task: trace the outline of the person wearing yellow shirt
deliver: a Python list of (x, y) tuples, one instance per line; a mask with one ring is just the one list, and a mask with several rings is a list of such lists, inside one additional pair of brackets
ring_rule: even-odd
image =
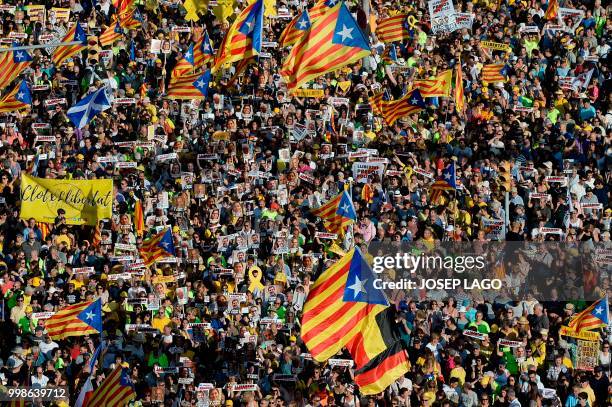
[(160, 306), (160, 308), (158, 312), (153, 318), (151, 324), (153, 328), (158, 329), (162, 333), (165, 326), (170, 324), (172, 320), (168, 317), (166, 315), (164, 306)]
[(565, 112), (570, 110), (570, 106), (569, 102), (565, 99), (563, 91), (559, 89), (555, 92), (556, 98), (554, 101), (554, 107), (559, 111), (561, 116), (562, 116), (566, 113)]
[(546, 355), (546, 344), (543, 340), (541, 336), (537, 336), (534, 341), (531, 345), (532, 355), (537, 363), (537, 367), (540, 368), (544, 363)]
[(588, 404), (589, 406), (593, 406), (596, 404), (594, 404), (596, 400), (595, 394), (593, 390), (590, 385), (589, 381), (588, 376), (583, 376), (579, 378), (580, 388), (580, 393), (586, 393), (588, 397)]
[(455, 356), (454, 358), (455, 364), (456, 366), (451, 370), (450, 374), (450, 378), (457, 378), (459, 382), (459, 386), (462, 388), (465, 382), (466, 372), (462, 365), (461, 364), (461, 357), (459, 356)]

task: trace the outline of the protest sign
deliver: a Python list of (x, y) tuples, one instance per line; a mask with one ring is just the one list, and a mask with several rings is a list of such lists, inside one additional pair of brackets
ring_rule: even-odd
[(112, 193), (113, 183), (111, 179), (89, 180), (59, 180), (38, 178), (23, 174), (21, 180), (21, 210), (20, 215), (22, 219), (33, 218), (41, 222), (53, 223), (58, 215), (57, 209), (65, 210), (66, 223), (72, 225), (96, 225), (99, 220), (112, 217)]

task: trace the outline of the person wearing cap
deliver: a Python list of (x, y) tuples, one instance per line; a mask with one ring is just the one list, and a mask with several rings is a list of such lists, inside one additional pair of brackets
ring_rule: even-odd
[(609, 376), (605, 373), (603, 367), (598, 365), (594, 367), (593, 374), (589, 381), (589, 384), (592, 389), (596, 400), (599, 405), (605, 404), (609, 397), (609, 390), (610, 380)]

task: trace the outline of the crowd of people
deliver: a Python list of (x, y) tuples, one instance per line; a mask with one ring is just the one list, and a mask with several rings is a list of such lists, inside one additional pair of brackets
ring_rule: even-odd
[[(296, 97), (287, 92), (279, 71), (288, 49), (278, 46), (280, 33), (306, 2), (274, 1), (279, 15), (265, 18), (265, 52), (236, 79), (232, 68), (216, 76), (204, 101), (167, 99), (170, 74), (193, 40), (206, 30), (217, 49), (229, 25), (213, 14), (213, 1), (197, 22), (187, 22), (181, 1), (136, 1), (142, 24), (118, 38), (107, 53), (84, 52), (55, 67), (46, 48), (31, 50), (34, 61), (22, 75), (33, 88), (31, 109), (1, 115), (0, 280), (3, 295), (0, 337), (0, 378), (4, 387), (66, 387), (69, 397), (42, 404), (73, 405), (92, 368), (89, 363), (101, 342), (106, 344), (94, 368), (94, 388), (119, 364), (128, 369), (136, 395), (132, 405), (281, 407), (538, 406), (611, 406), (610, 360), (611, 333), (606, 326), (593, 331), (590, 359), (579, 353), (581, 338), (561, 334), (571, 317), (589, 305), (583, 291), (571, 298), (537, 297), (513, 286), (503, 307), (484, 292), (459, 298), (414, 291), (392, 292), (390, 298), (397, 311), (396, 324), (410, 359), (410, 371), (379, 395), (364, 397), (354, 383), (352, 366), (314, 362), (300, 337), (302, 310), (312, 282), (354, 244), (366, 249), (371, 242), (487, 242), (497, 240), (599, 245), (603, 251), (597, 268), (589, 273), (592, 300), (610, 295), (610, 179), (612, 114), (609, 63), (609, 6), (600, 0), (560, 0), (561, 7), (585, 12), (578, 21), (546, 20), (546, 0), (455, 0), (456, 11), (473, 15), (472, 27), (433, 33), (426, 0), (372, 1), (366, 11), (360, 3), (346, 2), (371, 41), (372, 55), (355, 64), (321, 76), (306, 86), (323, 92), (324, 97)], [(20, 217), (20, 185), (23, 174), (50, 179), (114, 179), (113, 216), (95, 227), (71, 225), (60, 208), (53, 224)], [(372, 111), (367, 98), (383, 89), (396, 100), (408, 92), (416, 79), (428, 79), (461, 63), (466, 111), (460, 113), (453, 97), (426, 98), (427, 107), (390, 125)], [(104, 328), (100, 334), (52, 340), (45, 327), (45, 318), (67, 306), (100, 298)], [(26, 32), (22, 45), (42, 44), (41, 36), (67, 32), (67, 22), (23, 13), (27, 2), (17, 1), (13, 8), (1, 6), (3, 38)], [(157, 263), (138, 275), (126, 275), (129, 266), (114, 259), (166, 227), (171, 229), (177, 257)], [(44, 7), (70, 7), (69, 22), (80, 22), (94, 38), (111, 25), (116, 6), (109, 0), (51, 0)], [(325, 224), (310, 212), (344, 190), (349, 191), (358, 217), (353, 226), (335, 241), (324, 238)], [(108, 86), (116, 98), (135, 98), (134, 104), (115, 104), (80, 130), (67, 118), (67, 109), (92, 89)], [(378, 40), (373, 22), (402, 13), (414, 16), (409, 38), (391, 45)], [(430, 186), (453, 162), (458, 186), (432, 202)], [(494, 63), (506, 65), (507, 81), (489, 84), (480, 79), (483, 65)], [(379, 162), (379, 169), (359, 178), (353, 171), (355, 162)], [(140, 235), (134, 227), (135, 202), (142, 202), (146, 231)], [(508, 203), (500, 174), (505, 161), (512, 164)], [(170, 41), (170, 53), (151, 53), (151, 39)], [(479, 44), (486, 40), (506, 44), (510, 50), (486, 49)], [(135, 168), (119, 168), (104, 158), (137, 162)], [(162, 161), (157, 156), (177, 152), (176, 158)], [(55, 141), (38, 141), (45, 130)], [(395, 47), (396, 61), (389, 61), (389, 47)], [(67, 101), (50, 106), (45, 101), (63, 98)], [(502, 278), (511, 279), (513, 263)]]

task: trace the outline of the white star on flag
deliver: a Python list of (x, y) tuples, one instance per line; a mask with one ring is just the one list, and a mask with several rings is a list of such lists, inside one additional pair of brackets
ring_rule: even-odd
[(301, 20), (299, 24), (299, 26), (301, 29), (305, 29), (306, 28), (308, 24), (307, 21), (303, 20)]
[(600, 314), (603, 312), (603, 308), (601, 306), (595, 309), (595, 313), (599, 315)]
[(192, 55), (189, 51), (185, 54), (185, 59), (190, 59)]
[(348, 213), (349, 209), (349, 205), (347, 204), (345, 204), (345, 205), (341, 207), (341, 209), (344, 213)]
[(358, 297), (359, 293), (364, 292), (362, 293), (366, 293), (365, 284), (367, 281), (367, 279), (361, 281), (357, 275), (355, 278), (355, 282), (350, 286), (348, 288), (354, 291), (353, 295), (355, 299), (356, 298)]
[(23, 92), (19, 92), (17, 95), (17, 99), (23, 99), (24, 95), (24, 93)]
[(200, 88), (204, 87), (205, 84), (203, 80), (201, 78), (197, 83), (196, 81), (196, 85), (199, 89)]
[(94, 316), (94, 313), (90, 311), (91, 312), (86, 313), (86, 319), (89, 320), (93, 320)]
[(411, 101), (412, 104), (417, 104), (418, 102), (419, 101), (415, 98), (414, 97)]
[(21, 51), (17, 51), (19, 52), (16, 52), (15, 56), (18, 61), (19, 61), (24, 58), (24, 56), (22, 52)]
[(246, 24), (244, 25), (246, 25), (248, 29), (248, 33), (250, 33), (252, 30), (252, 23), (253, 25), (252, 21), (248, 21), (244, 23)]
[(211, 47), (209, 43), (205, 43), (204, 46), (204, 50), (207, 51), (211, 51)]
[(354, 28), (349, 28), (345, 25), (343, 23), (343, 29), (337, 33), (342, 37), (342, 42), (344, 42), (347, 38), (352, 39), (353, 39), (352, 32)]
[(446, 173), (444, 177), (447, 179), (450, 179), (451, 178), (451, 174), (450, 173)]

